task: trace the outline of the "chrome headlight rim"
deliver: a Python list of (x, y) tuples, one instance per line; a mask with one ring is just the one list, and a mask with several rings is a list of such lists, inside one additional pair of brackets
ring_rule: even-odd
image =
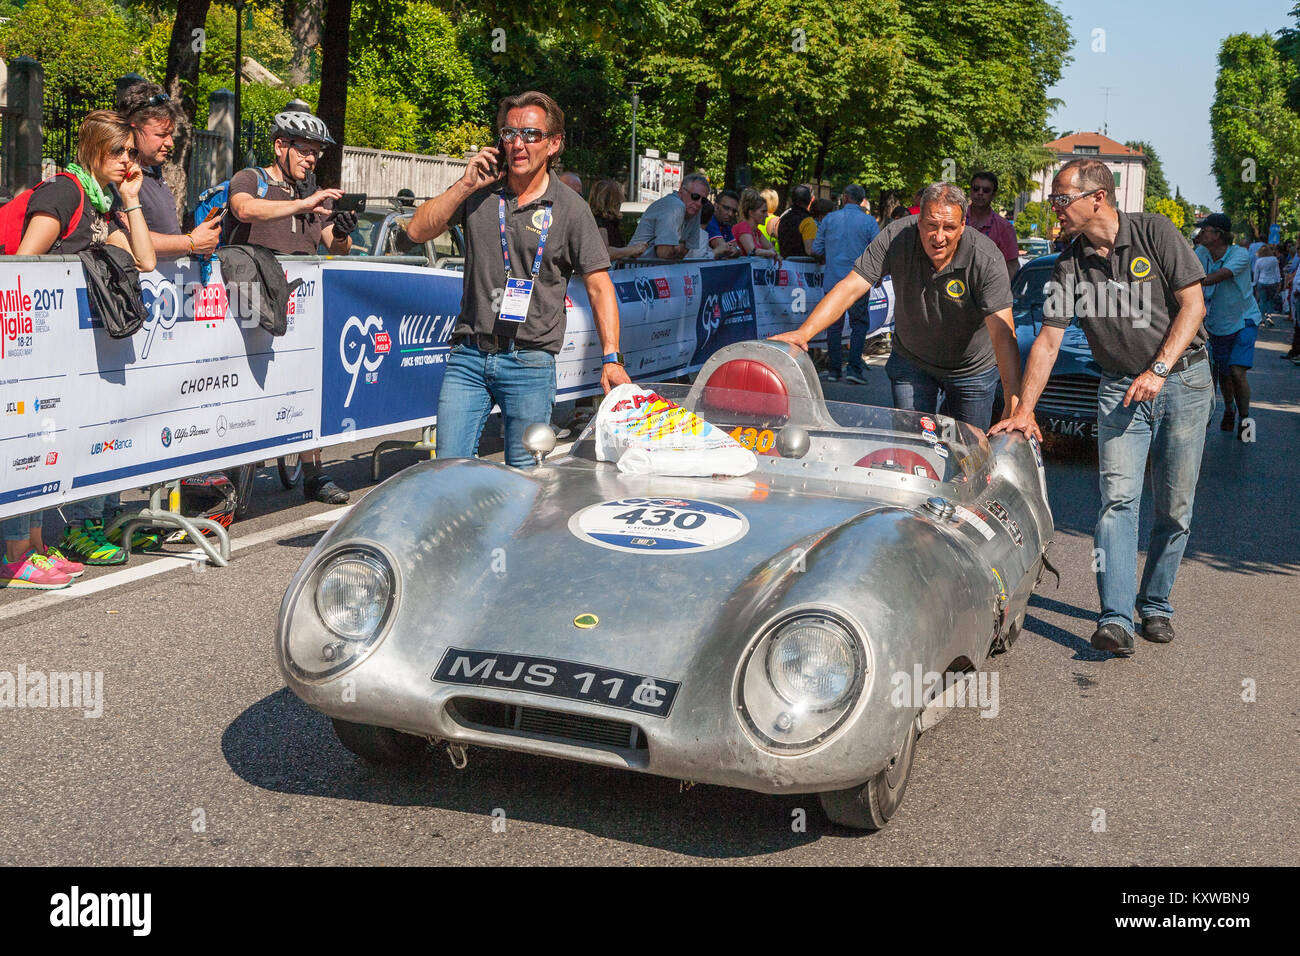
[[(387, 549), (371, 542), (351, 541), (331, 547), (316, 557), (312, 568), (301, 579), (285, 623), (291, 627), (299, 614), (305, 610), (301, 605), (304, 600), (310, 603), (309, 613), (323, 634), (352, 645), (360, 645), (357, 652), (329, 668), (317, 671), (307, 671), (294, 660), (287, 635), (282, 642), (282, 659), (287, 670), (298, 680), (307, 684), (320, 684), (333, 680), (364, 662), (384, 641), (390, 632), (401, 597), (401, 583), (395, 560)], [(324, 575), (339, 560), (351, 556), (362, 556), (377, 564), (387, 573), (388, 597), (378, 625), (369, 639), (352, 639), (336, 633), (326, 624), (316, 605), (316, 596)]]
[[(873, 666), (870, 644), (865, 630), (844, 612), (818, 605), (787, 609), (761, 627), (742, 656), (735, 676), (733, 696), (734, 706), (746, 734), (763, 749), (783, 757), (803, 757), (824, 745), (842, 729), (851, 716), (860, 709), (871, 679)], [(817, 712), (813, 716), (829, 716), (839, 711), (820, 731), (810, 738), (796, 741), (776, 739), (760, 727), (746, 698), (746, 683), (750, 668), (757, 665), (763, 670), (762, 681), (774, 700), (785, 702), (766, 674), (766, 657), (774, 636), (798, 619), (823, 616), (841, 627), (849, 634), (857, 665), (856, 676), (837, 705)]]

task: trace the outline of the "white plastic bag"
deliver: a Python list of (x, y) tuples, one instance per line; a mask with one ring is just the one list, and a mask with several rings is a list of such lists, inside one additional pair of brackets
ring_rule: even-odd
[(595, 426), (596, 453), (599, 460), (616, 462), (620, 471), (627, 474), (677, 476), (746, 475), (757, 467), (756, 456), (729, 435), (685, 409), (653, 392), (629, 383), (615, 388), (604, 399), (597, 414)]

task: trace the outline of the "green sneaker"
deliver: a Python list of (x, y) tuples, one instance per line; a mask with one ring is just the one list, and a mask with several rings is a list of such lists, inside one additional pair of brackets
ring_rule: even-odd
[(59, 545), (60, 549), (74, 555), (85, 564), (98, 566), (124, 564), (128, 559), (128, 552), (109, 541), (105, 538), (103, 521), (87, 521), (82, 525), (69, 525)]
[[(131, 550), (151, 550), (156, 549), (160, 546), (161, 538), (159, 534), (138, 526), (133, 532), (130, 546)], [(114, 544), (121, 545), (122, 541), (122, 527), (117, 527), (106, 534), (107, 540)], [(106, 525), (112, 525), (125, 511), (119, 511), (105, 521)]]

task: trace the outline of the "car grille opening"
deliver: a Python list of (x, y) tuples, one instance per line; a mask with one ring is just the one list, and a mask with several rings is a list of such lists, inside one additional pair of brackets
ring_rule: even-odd
[(621, 750), (648, 751), (648, 743), (645, 735), (638, 726), (628, 722), (466, 697), (457, 697), (448, 702), (448, 713), (457, 722), (468, 728), (528, 737), (541, 737), (563, 743), (614, 748)]
[(1097, 411), (1099, 379), (1091, 376), (1079, 374), (1065, 374), (1051, 377), (1037, 403), (1036, 408), (1044, 410), (1056, 410), (1083, 417), (1095, 416)]

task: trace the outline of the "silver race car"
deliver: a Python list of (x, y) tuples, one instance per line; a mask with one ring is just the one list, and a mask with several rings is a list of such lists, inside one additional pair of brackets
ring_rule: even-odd
[(541, 466), (526, 472), (480, 460), (435, 460), (407, 468), (373, 491), (332, 527), (302, 564), (282, 601), (276, 650), (287, 684), (304, 702), (331, 718), (341, 743), (368, 761), (393, 762), (415, 757), (431, 743), (445, 745), (459, 766), (469, 745), (496, 747), (768, 793), (815, 793), (832, 822), (867, 830), (882, 827), (903, 800), (918, 734), (974, 695), (980, 666), (1016, 638), (1053, 533), (1039, 448), (1017, 434), (988, 441), (979, 430), (945, 417), (826, 401), (808, 356), (781, 343), (743, 342), (717, 351), (691, 385), (647, 386), (753, 449), (759, 466), (743, 478), (632, 476), (597, 458), (591, 425), (563, 458), (546, 460), (555, 440), (548, 426), (533, 426), (527, 444)]

